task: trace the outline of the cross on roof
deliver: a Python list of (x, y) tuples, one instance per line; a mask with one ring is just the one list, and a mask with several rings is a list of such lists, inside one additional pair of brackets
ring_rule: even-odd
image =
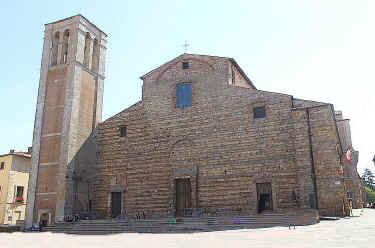
[(187, 43), (187, 41), (185, 41), (185, 42), (182, 46), (184, 47), (185, 54), (187, 51), (188, 46), (189, 46), (191, 45)]

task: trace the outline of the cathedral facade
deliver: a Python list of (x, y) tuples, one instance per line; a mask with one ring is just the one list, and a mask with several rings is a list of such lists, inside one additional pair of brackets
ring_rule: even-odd
[[(53, 220), (63, 220), (63, 216), (75, 213), (93, 215), (97, 218), (125, 216), (135, 217), (220, 215), (243, 214), (261, 214), (265, 212), (317, 212), (321, 215), (342, 216), (348, 196), (348, 177), (358, 178), (356, 173), (344, 174), (345, 153), (344, 138), (340, 133), (333, 104), (295, 98), (291, 95), (264, 91), (257, 88), (233, 58), (184, 53), (143, 76), (142, 99), (130, 107), (100, 123), (104, 74), (105, 41), (106, 35), (80, 15), (46, 26), (46, 34), (53, 39), (57, 26), (71, 25), (67, 63), (56, 65), (53, 58), (53, 41), (46, 40), (43, 56), (45, 72), (41, 78), (33, 145), (33, 174), (34, 192), (28, 207), (29, 223), (40, 221), (44, 214), (51, 215)], [(55, 91), (51, 99), (66, 99), (61, 103), (52, 106), (47, 97)], [(354, 179), (351, 191), (360, 192), (360, 186)], [(361, 205), (361, 193), (355, 193), (356, 201)], [(53, 139), (57, 139), (55, 148), (48, 141)], [(54, 80), (54, 75), (61, 75), (61, 81)], [(65, 110), (58, 116), (58, 105)], [(48, 117), (49, 111), (57, 116)], [(56, 59), (61, 61), (61, 54)]]
[(144, 212), (147, 216), (162, 215), (171, 216), (203, 213), (207, 214), (246, 213), (252, 214), (268, 211), (284, 212), (293, 209), (318, 209), (321, 215), (342, 216), (347, 192), (344, 181), (343, 150), (333, 104), (297, 99), (290, 95), (258, 90), (236, 62), (230, 58), (189, 54), (184, 54), (141, 77), (143, 81), (143, 99), (127, 109), (99, 124), (97, 137), (98, 153), (98, 170), (99, 184), (96, 189), (95, 208), (104, 215), (110, 212), (112, 216), (123, 214), (136, 215)]

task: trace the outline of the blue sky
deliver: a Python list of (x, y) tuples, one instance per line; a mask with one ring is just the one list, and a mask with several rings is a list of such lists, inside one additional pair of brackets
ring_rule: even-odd
[(2, 0), (0, 17), (2, 36), (0, 40), (1, 54), (0, 71), (2, 78), (0, 85), (1, 100), (0, 111), (0, 154), (7, 153), (9, 149), (24, 150), (31, 145), (40, 69), (44, 24), (81, 13), (109, 35), (109, 41), (107, 54), (103, 120), (131, 105), (141, 99), (141, 84), (140, 76), (184, 52), (182, 45), (186, 39), (190, 45), (187, 52), (231, 57), (235, 59), (259, 89), (290, 94), (295, 97), (333, 103), (336, 110), (342, 110), (345, 117), (350, 118), (354, 148), (360, 151), (359, 171), (366, 167), (375, 168), (370, 160), (375, 154), (375, 136), (374, 132), (375, 114), (375, 84), (374, 80), (375, 56), (375, 1), (350, 0), (294, 1), (213, 1), (95, 1), (18, 1)]

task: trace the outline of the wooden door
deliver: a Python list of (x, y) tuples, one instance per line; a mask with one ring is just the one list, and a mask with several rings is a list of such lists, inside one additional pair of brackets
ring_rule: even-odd
[(258, 183), (256, 184), (257, 190), (257, 205), (258, 213), (260, 213), (265, 210), (273, 210), (272, 197), (272, 188), (271, 183)]
[(111, 217), (113, 218), (119, 216), (121, 213), (121, 192), (112, 192), (111, 195)]
[(191, 183), (189, 178), (185, 178), (183, 179), (177, 179), (175, 180), (176, 192), (176, 216), (184, 216), (191, 215)]

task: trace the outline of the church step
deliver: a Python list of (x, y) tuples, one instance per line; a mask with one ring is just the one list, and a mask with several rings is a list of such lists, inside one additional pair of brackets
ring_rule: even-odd
[(110, 219), (100, 220), (84, 220), (74, 223), (59, 223), (42, 228), (44, 231), (69, 233), (76, 234), (90, 234), (94, 235), (105, 234), (111, 234), (129, 232), (156, 232), (160, 233), (165, 232), (181, 232), (200, 231), (219, 230), (243, 228), (263, 228), (275, 226), (285, 226), (294, 225), (300, 223), (308, 223), (313, 224), (317, 222), (313, 217), (299, 216), (289, 216), (281, 214), (273, 214), (231, 216), (212, 216), (194, 217), (172, 218), (167, 218), (136, 220), (114, 220)]

